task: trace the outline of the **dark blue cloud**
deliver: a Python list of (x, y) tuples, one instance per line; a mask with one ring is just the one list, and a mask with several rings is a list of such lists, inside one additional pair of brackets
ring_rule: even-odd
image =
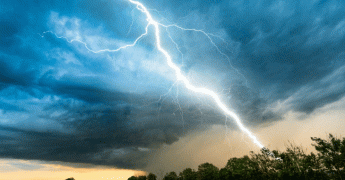
[[(338, 56), (343, 52), (343, 48), (344, 39), (343, 32), (339, 31), (343, 26), (345, 15), (342, 8), (345, 4), (338, 1), (321, 1), (312, 3), (305, 1), (292, 2), (278, 1), (239, 1), (237, 2), (227, 2), (221, 11), (223, 15), (223, 25), (232, 39), (241, 43), (241, 50), (239, 54), (239, 58), (235, 61), (236, 66), (244, 70), (250, 75), (251, 83), (264, 91), (271, 89), (270, 100), (284, 99), (290, 96), (293, 92), (306, 85), (319, 80), (335, 71), (345, 63), (340, 62)], [(305, 112), (310, 112), (316, 108), (321, 107), (323, 103), (314, 103), (308, 102), (312, 108)], [(327, 98), (327, 103), (333, 102), (337, 99)], [(343, 92), (336, 96), (343, 96)], [(329, 97), (334, 97), (331, 93)]]
[(17, 106), (2, 102), (0, 103), (0, 107), (3, 111), (7, 112), (5, 111), (23, 111), (24, 109)]
[[(143, 168), (151, 154), (163, 144), (171, 144), (190, 132), (209, 125), (223, 123), (223, 115), (209, 98), (192, 93), (176, 81), (175, 75), (167, 65), (163, 57), (155, 47), (153, 28), (149, 28), (150, 33), (139, 41), (137, 45), (118, 52), (93, 53), (86, 48), (96, 51), (103, 49), (114, 49), (133, 42), (144, 30), (146, 18), (128, 2), (124, 1), (5, 1), (0, 3), (0, 147), (0, 156), (6, 158), (33, 159), (111, 165), (123, 168)], [(255, 1), (143, 1), (155, 18), (166, 24), (177, 24), (186, 28), (202, 29), (212, 34), (206, 37), (203, 33), (189, 30), (184, 31), (175, 27), (165, 28), (161, 26), (162, 44), (172, 56), (173, 60), (183, 71), (193, 84), (211, 89), (220, 94), (225, 103), (240, 115), (246, 125), (253, 127), (264, 122), (281, 120), (284, 113), (291, 110), (310, 113), (343, 97), (345, 92), (344, 61), (343, 49), (345, 40), (344, 36), (345, 20), (344, 3), (337, 1)], [(279, 103), (284, 104), (284, 108), (272, 111), (272, 107)], [(72, 38), (86, 43), (86, 46), (78, 41), (71, 42)]]

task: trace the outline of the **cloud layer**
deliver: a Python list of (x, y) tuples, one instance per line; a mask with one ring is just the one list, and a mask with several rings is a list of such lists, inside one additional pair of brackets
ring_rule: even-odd
[[(118, 52), (93, 53), (87, 50), (115, 49), (126, 44), (130, 44), (145, 31), (145, 16), (127, 1), (59, 1), (31, 2), (13, 1), (0, 3), (0, 113), (0, 157), (9, 158), (88, 163), (126, 168), (143, 168), (161, 145), (175, 143), (182, 137), (211, 125), (224, 124), (225, 117), (210, 98), (192, 93), (176, 80), (174, 73), (167, 65), (163, 55), (158, 52), (155, 46), (153, 28), (149, 28), (149, 34), (140, 40), (137, 45)], [(183, 30), (175, 27), (161, 28), (162, 44), (171, 54), (175, 62), (194, 85), (206, 87), (220, 94), (226, 105), (239, 114), (245, 125), (254, 128), (263, 123), (282, 120), (288, 111), (299, 111), (307, 115), (326, 105), (341, 99), (345, 94), (344, 37), (345, 15), (343, 9), (344, 3), (336, 1), (301, 1), (297, 2), (277, 1), (253, 1), (156, 1), (144, 2), (158, 21), (164, 24), (176, 24), (189, 29), (201, 29), (211, 34), (207, 35), (197, 31)], [(229, 118), (226, 125), (233, 131), (237, 128)]]

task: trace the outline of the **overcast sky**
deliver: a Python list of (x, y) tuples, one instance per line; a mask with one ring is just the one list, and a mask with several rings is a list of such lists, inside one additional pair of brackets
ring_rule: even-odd
[[(173, 70), (168, 65), (164, 56), (157, 50), (153, 27), (148, 27), (148, 34), (139, 40), (136, 45), (117, 52), (92, 53), (104, 49), (114, 49), (133, 43), (145, 30), (147, 17), (132, 4), (124, 0), (48, 1), (13, 1), (0, 1), (0, 158), (35, 160), (43, 162), (86, 163), (92, 165), (102, 165), (126, 169), (144, 169), (151, 166), (157, 156), (163, 158), (162, 149), (183, 144), (187, 138), (209, 133), (212, 128), (225, 128), (229, 141), (227, 145), (236, 155), (236, 148), (231, 148), (231, 134), (240, 132), (235, 123), (219, 109), (211, 98), (188, 90), (176, 77)], [(174, 27), (160, 27), (161, 45), (171, 56), (173, 61), (193, 85), (210, 89), (219, 95), (226, 106), (238, 114), (245, 126), (263, 138), (265, 131), (256, 130), (261, 127), (272, 127), (282, 122), (295, 126), (306, 121), (313, 124), (313, 115), (333, 111), (344, 112), (343, 99), (345, 92), (345, 10), (345, 2), (318, 0), (285, 1), (263, 0), (217, 0), (213, 1), (197, 0), (190, 1), (178, 0), (152, 0), (142, 2), (150, 11), (154, 19), (164, 25), (177, 25), (189, 30), (184, 30)], [(289, 121), (291, 113), (299, 113), (298, 121)], [(274, 147), (273, 142), (258, 139)], [(195, 153), (199, 153), (198, 149), (192, 149)], [(242, 142), (236, 140), (236, 146)], [(244, 144), (252, 143), (248, 139)]]

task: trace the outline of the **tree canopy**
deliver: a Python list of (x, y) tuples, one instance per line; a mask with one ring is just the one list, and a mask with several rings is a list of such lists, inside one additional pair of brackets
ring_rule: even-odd
[[(269, 179), (276, 180), (280, 179), (295, 180), (321, 180), (325, 179), (340, 180), (345, 180), (345, 138), (337, 138), (330, 134), (329, 134), (328, 139), (324, 139), (313, 137), (310, 139), (313, 141), (316, 153), (306, 154), (301, 147), (290, 144), (283, 153), (276, 150), (271, 151), (276, 157), (280, 157), (282, 160), (273, 159), (268, 153), (269, 149), (262, 149), (260, 153), (250, 152), (250, 156), (246, 155), (240, 158), (236, 158), (236, 157), (229, 159), (225, 167), (220, 169), (210, 163), (204, 163), (198, 166), (198, 170), (196, 171), (190, 168), (184, 169), (178, 176), (176, 172), (168, 172), (163, 178), (163, 180), (242, 180), (247, 179), (260, 180)], [(147, 176), (141, 176), (143, 180), (156, 180), (157, 177), (151, 173)], [(128, 180), (139, 180), (140, 177), (131, 176)]]

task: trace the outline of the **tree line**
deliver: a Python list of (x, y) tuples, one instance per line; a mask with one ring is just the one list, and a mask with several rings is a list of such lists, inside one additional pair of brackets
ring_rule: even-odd
[[(246, 155), (240, 158), (233, 158), (229, 159), (225, 167), (220, 169), (212, 164), (210, 163), (204, 163), (198, 166), (197, 170), (187, 168), (178, 174), (175, 172), (168, 172), (163, 178), (163, 180), (244, 180), (248, 179), (259, 180), (270, 179), (274, 180), (278, 179), (295, 180), (321, 180), (325, 179), (340, 180), (345, 180), (345, 138), (341, 139), (329, 134), (329, 136), (326, 140), (314, 137), (310, 138), (315, 143), (311, 145), (315, 147), (316, 153), (306, 154), (301, 147), (290, 144), (283, 153), (276, 150), (271, 151), (276, 157), (280, 157), (282, 160), (277, 160), (268, 155), (270, 151), (267, 149), (263, 149), (258, 153), (250, 152), (250, 156)], [(131, 177), (127, 180), (157, 180), (157, 176), (151, 173), (146, 176)]]

